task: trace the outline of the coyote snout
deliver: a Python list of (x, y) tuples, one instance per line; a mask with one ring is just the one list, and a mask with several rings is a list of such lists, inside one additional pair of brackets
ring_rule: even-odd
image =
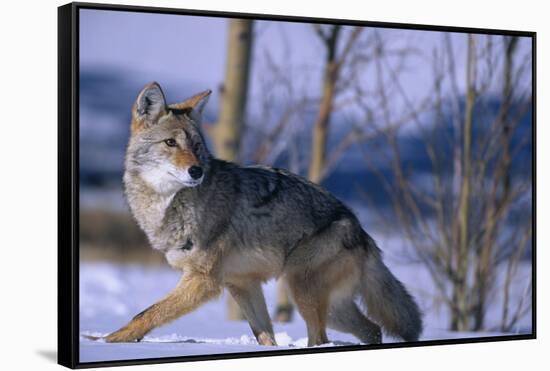
[(203, 169), (199, 166), (193, 165), (181, 171), (174, 171), (169, 173), (183, 186), (186, 187), (193, 187), (201, 184), (203, 177)]

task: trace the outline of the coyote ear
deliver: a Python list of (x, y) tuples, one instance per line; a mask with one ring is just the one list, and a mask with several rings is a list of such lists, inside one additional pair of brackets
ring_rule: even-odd
[(199, 123), (201, 122), (201, 115), (206, 104), (212, 92), (211, 90), (206, 90), (201, 92), (182, 102), (168, 106), (173, 109), (184, 110), (189, 110), (191, 118)]
[(134, 114), (136, 119), (141, 122), (142, 125), (149, 126), (155, 122), (159, 117), (166, 113), (166, 104), (164, 95), (159, 84), (155, 82), (152, 82), (144, 87), (138, 96), (134, 105)]

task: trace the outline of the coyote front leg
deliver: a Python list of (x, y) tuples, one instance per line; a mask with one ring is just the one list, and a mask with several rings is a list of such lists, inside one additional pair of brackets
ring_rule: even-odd
[(175, 289), (160, 301), (154, 304), (137, 315), (126, 325), (118, 330), (112, 333), (104, 339), (108, 342), (128, 342), (139, 341), (149, 332), (153, 329), (176, 319), (181, 316), (194, 310), (207, 301), (213, 298), (221, 293), (221, 287), (205, 274), (186, 273), (181, 279)]
[(272, 325), (267, 309), (260, 282), (252, 282), (247, 284), (228, 284), (227, 286), (232, 296), (238, 304), (247, 319), (252, 330), (259, 344), (264, 345), (273, 346), (277, 345), (274, 337)]

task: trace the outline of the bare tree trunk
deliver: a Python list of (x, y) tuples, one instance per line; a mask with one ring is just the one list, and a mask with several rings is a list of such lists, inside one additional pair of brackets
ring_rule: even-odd
[(308, 173), (308, 178), (313, 182), (319, 182), (325, 165), (326, 151), (326, 145), (329, 125), (335, 94), (335, 89), (338, 76), (338, 65), (336, 61), (336, 49), (341, 26), (334, 26), (329, 35), (325, 36), (325, 42), (327, 50), (327, 55), (323, 80), (323, 92), (317, 118), (313, 128), (311, 148), (311, 155)]
[[(221, 90), (221, 101), (219, 121), (212, 131), (217, 157), (230, 161), (238, 161), (244, 121), (247, 98), (250, 67), (250, 60), (253, 38), (253, 20), (231, 19), (229, 26), (225, 80)], [(231, 320), (244, 320), (244, 317), (238, 305), (230, 295), (227, 304), (227, 318)]]
[(463, 148), (462, 179), (458, 212), (459, 224), (458, 251), (456, 263), (456, 276), (455, 283), (453, 287), (453, 295), (454, 309), (452, 312), (451, 325), (451, 329), (457, 331), (466, 331), (470, 329), (469, 320), (468, 275), (468, 258), (470, 247), (470, 239), (469, 228), (471, 177), (472, 172), (471, 165), (471, 152), (473, 109), (475, 100), (476, 63), (475, 42), (474, 35), (469, 34), (468, 39), (467, 64), (467, 92), (463, 131), (462, 139), (463, 143)]
[(245, 108), (247, 99), (250, 62), (250, 57), (252, 48), (253, 28), (253, 24), (251, 20), (246, 20), (234, 19), (230, 21), (227, 54), (225, 80), (221, 90), (221, 101), (219, 121), (213, 131), (213, 137), (218, 157), (231, 161), (237, 161), (239, 157), (240, 143), (244, 124)]
[[(478, 331), (483, 328), (487, 296), (495, 266), (492, 260), (499, 219), (506, 210), (505, 206), (508, 202), (511, 189), (511, 163), (510, 144), (512, 134), (509, 115), (512, 103), (512, 83), (513, 57), (518, 37), (511, 37), (505, 40), (505, 56), (504, 60), (502, 102), (497, 125), (502, 125), (502, 134), (500, 134), (501, 154), (498, 159), (493, 184), (486, 216), (486, 227), (476, 267), (476, 281), (475, 290), (476, 302), (473, 309), (474, 313), (474, 330)], [(498, 194), (499, 187), (501, 191), (500, 198)]]
[(275, 321), (280, 322), (291, 322), (293, 315), (293, 304), (290, 298), (290, 293), (287, 284), (282, 280), (278, 281), (277, 291)]
[[(515, 326), (526, 310), (532, 309), (529, 304), (525, 305), (524, 303), (528, 303), (529, 301), (525, 299), (525, 295), (521, 297), (515, 309), (515, 310), (510, 319), (510, 312), (511, 286), (519, 264), (523, 254), (525, 251), (532, 237), (532, 220), (529, 220), (524, 232), (524, 236), (518, 245), (513, 251), (507, 263), (505, 278), (503, 289), (503, 303), (500, 327), (500, 332), (510, 332), (513, 327)], [(532, 282), (530, 282), (525, 291), (525, 294), (532, 290)]]
[[(321, 101), (316, 121), (313, 127), (311, 150), (311, 155), (308, 172), (308, 179), (313, 182), (317, 183), (321, 180), (325, 166), (327, 141), (330, 118), (333, 107), (338, 77), (338, 72), (342, 61), (338, 62), (336, 56), (338, 41), (341, 29), (341, 26), (333, 26), (329, 32), (324, 32), (319, 26), (316, 31), (324, 43), (327, 51), (326, 61), (323, 78), (323, 89)], [(292, 319), (293, 306), (290, 300), (287, 286), (283, 282), (279, 282), (278, 288), (276, 314), (276, 320), (279, 322), (288, 322)], [(353, 42), (357, 35), (350, 36), (350, 42)]]

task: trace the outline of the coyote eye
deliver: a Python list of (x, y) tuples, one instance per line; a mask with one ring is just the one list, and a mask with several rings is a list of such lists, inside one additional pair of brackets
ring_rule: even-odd
[(200, 143), (196, 143), (193, 145), (193, 149), (195, 152), (199, 152), (200, 148), (201, 148), (201, 144)]
[(175, 147), (177, 144), (175, 140), (171, 138), (170, 139), (166, 139), (164, 142), (167, 146), (171, 147)]

